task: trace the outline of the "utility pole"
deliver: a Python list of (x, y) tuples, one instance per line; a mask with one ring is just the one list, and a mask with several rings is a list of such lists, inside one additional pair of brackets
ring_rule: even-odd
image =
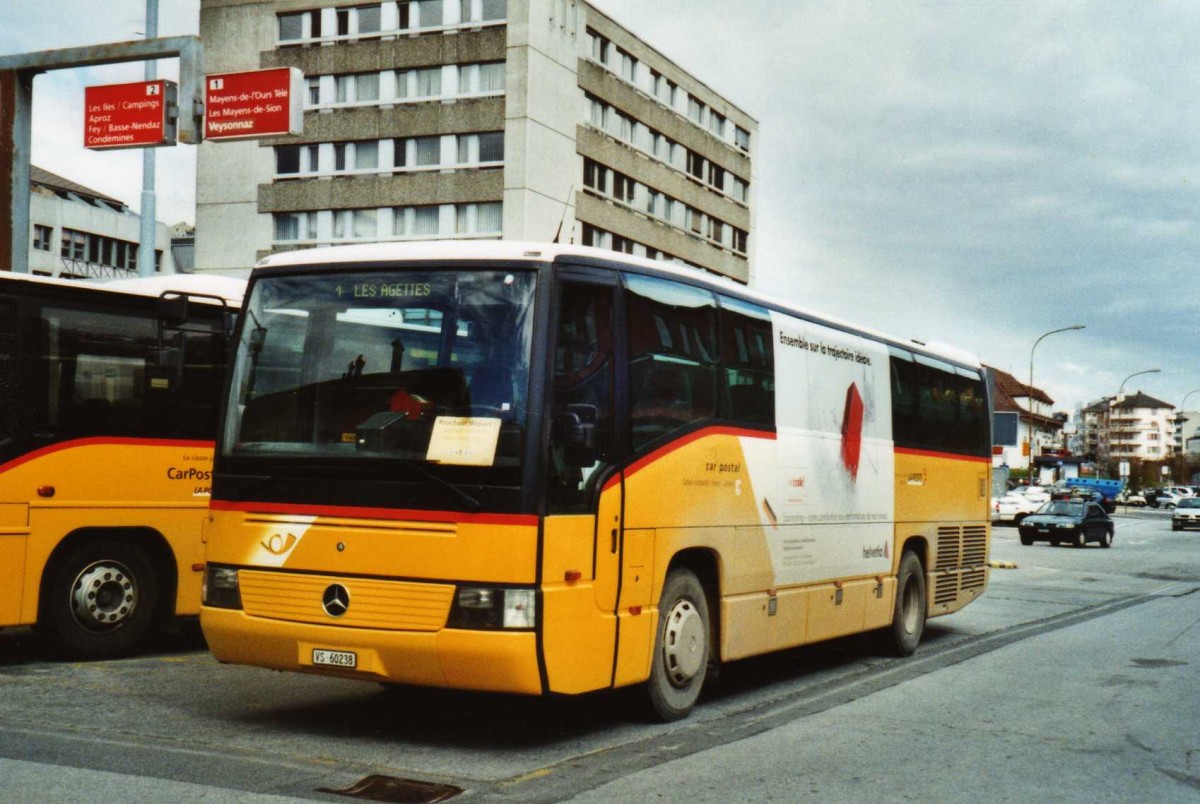
[[(139, 247), (138, 251), (138, 274), (142, 277), (154, 276), (156, 265), (155, 255), (156, 249), (156, 150), (152, 148), (143, 148), (143, 184), (141, 197)], [(145, 39), (150, 40), (156, 39), (158, 35), (158, 0), (146, 0), (146, 22)], [(149, 58), (145, 63), (145, 80), (150, 81), (157, 79), (157, 61)]]

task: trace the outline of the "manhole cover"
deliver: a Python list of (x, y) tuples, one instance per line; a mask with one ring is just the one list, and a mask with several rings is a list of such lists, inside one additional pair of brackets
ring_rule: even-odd
[(401, 804), (432, 804), (448, 800), (462, 793), (462, 789), (455, 786), (380, 775), (371, 775), (344, 789), (318, 788), (316, 792), (329, 793), (371, 801), (394, 802)]

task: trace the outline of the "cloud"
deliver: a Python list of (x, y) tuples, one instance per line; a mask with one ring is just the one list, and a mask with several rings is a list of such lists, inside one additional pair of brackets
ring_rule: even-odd
[[(957, 344), (1019, 377), (1028, 372), (1029, 349), (1042, 332), (1079, 321), (1089, 329), (1048, 339), (1037, 351), (1037, 382), (1065, 407), (1114, 392), (1124, 375), (1156, 365), (1163, 373), (1142, 378), (1146, 392), (1171, 402), (1200, 384), (1195, 352), (1197, 305), (1192, 289), (1200, 243), (1195, 211), (1200, 208), (1200, 110), (1192, 80), (1200, 65), (1193, 34), (1200, 26), (1200, 5), (1169, 2), (1054, 0), (987, 2), (960, 0), (828, 0), (698, 3), (693, 0), (593, 0), (595, 5), (759, 120), (754, 160), (756, 280), (808, 307), (902, 336)], [(137, 204), (140, 168), (129, 154), (80, 154), (79, 101), (70, 94), (94, 77), (90, 71), (39, 95), (37, 158), (44, 166)], [(0, 29), (0, 51), (13, 52), (134, 38), (142, 28), (143, 0), (111, 0), (86, 19), (81, 0), (42, 0), (21, 6), (20, 24)], [(190, 145), (159, 150), (160, 219), (190, 218), (195, 166)], [(195, 33), (199, 0), (162, 3), (161, 34)]]

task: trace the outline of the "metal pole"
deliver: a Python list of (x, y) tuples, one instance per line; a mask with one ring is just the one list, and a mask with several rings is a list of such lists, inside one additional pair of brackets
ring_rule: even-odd
[[(143, 157), (143, 186), (141, 195), (140, 226), (140, 236), (138, 254), (138, 274), (142, 277), (152, 276), (155, 272), (155, 261), (157, 225), (156, 218), (156, 149), (145, 147), (142, 151)], [(147, 39), (156, 39), (158, 35), (158, 0), (146, 0), (146, 28), (145, 35)], [(157, 78), (156, 60), (150, 59), (145, 62), (145, 80), (151, 81)]]
[(1042, 340), (1050, 335), (1063, 332), (1085, 329), (1087, 325), (1078, 324), (1053, 330), (1045, 333), (1038, 338), (1031, 349), (1028, 392), (1029, 420), (1029, 452), (1027, 468), (1027, 475), (1028, 481), (1032, 486), (1032, 474), (1034, 455), (1034, 441), (1035, 427), (1033, 406), (1034, 402), (1033, 370), (1034, 364), (1034, 353)]

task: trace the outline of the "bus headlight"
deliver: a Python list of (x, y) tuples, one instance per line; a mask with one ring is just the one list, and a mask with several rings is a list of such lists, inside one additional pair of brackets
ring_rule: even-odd
[(202, 581), (202, 602), (205, 606), (232, 609), (242, 609), (238, 572), (236, 568), (208, 565), (205, 570)]
[(450, 628), (498, 630), (503, 629), (533, 629), (536, 619), (536, 591), (531, 588), (498, 588), (461, 586), (458, 590), (446, 626)]

